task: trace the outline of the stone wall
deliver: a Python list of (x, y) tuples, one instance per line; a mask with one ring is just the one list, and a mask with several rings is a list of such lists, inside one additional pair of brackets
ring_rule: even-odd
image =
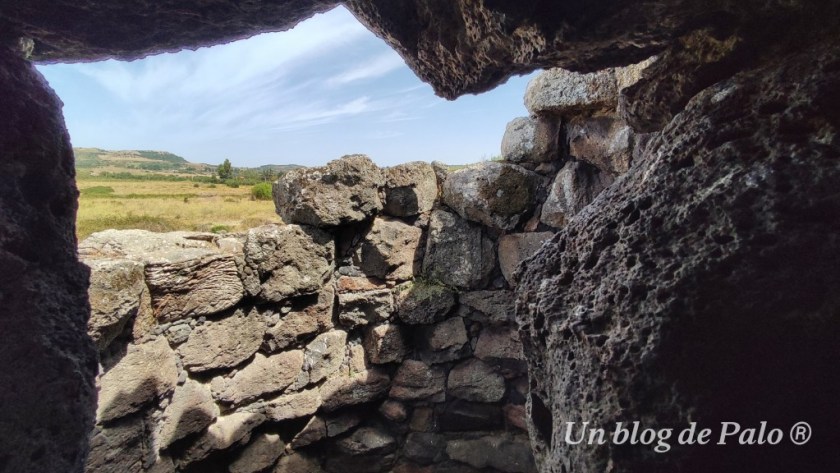
[[(287, 224), (263, 226), (238, 235), (109, 231), (95, 234), (81, 244), (80, 253), (92, 270), (90, 332), (102, 355), (98, 412), (87, 471), (100, 473), (113, 471), (348, 472), (534, 472), (535, 466), (526, 429), (525, 404), (529, 388), (521, 342), (512, 316), (517, 266), (628, 167), (634, 138), (614, 115), (623, 70), (585, 76), (554, 70), (541, 75), (530, 85), (526, 101), (535, 116), (512, 121), (502, 145), (504, 161), (483, 163), (451, 171), (443, 165), (417, 162), (380, 170), (366, 156), (347, 156), (324, 167), (292, 171), (273, 185), (277, 210)], [(574, 80), (581, 81), (581, 92), (556, 92)]]

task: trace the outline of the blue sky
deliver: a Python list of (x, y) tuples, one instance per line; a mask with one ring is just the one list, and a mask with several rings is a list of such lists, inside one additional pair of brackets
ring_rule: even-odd
[(303, 22), (291, 31), (265, 34), (225, 45), (154, 56), (133, 62), (107, 61), (91, 63), (38, 66), (64, 103), (64, 113), (74, 146), (110, 149), (145, 149), (171, 151), (192, 161), (217, 164), (228, 157), (235, 166), (256, 166), (264, 164), (287, 164), (320, 165), (346, 154), (366, 153), (381, 166), (416, 160), (439, 160), (452, 164), (476, 162), (498, 154), (506, 122), (527, 114), (522, 101), (525, 87), (532, 76), (516, 77), (490, 92), (449, 102), (434, 95), (431, 87), (417, 78), (396, 52), (365, 29), (343, 6)]

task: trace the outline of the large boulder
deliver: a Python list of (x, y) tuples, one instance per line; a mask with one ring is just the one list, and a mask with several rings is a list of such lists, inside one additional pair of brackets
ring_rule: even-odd
[(422, 250), (420, 246), (422, 234), (421, 229), (396, 219), (382, 218), (376, 218), (371, 228), (365, 235), (353, 257), (354, 263), (368, 276), (381, 279), (403, 281), (411, 279), (419, 271), (422, 258)]
[(515, 286), (516, 282), (514, 276), (516, 270), (523, 261), (533, 256), (543, 243), (552, 237), (553, 232), (533, 232), (529, 233), (521, 233), (504, 235), (499, 239), (498, 248), (498, 254), (500, 266), (503, 275), (510, 285)]
[(365, 155), (351, 155), (332, 161), (323, 167), (298, 169), (290, 171), (273, 184), (273, 194), (277, 212), (286, 223), (311, 225), (318, 227), (331, 227), (369, 220), (383, 208), (379, 193), (380, 188), (385, 184), (381, 170)]
[[(748, 465), (752, 471), (788, 471), (806, 464), (825, 471), (838, 469), (838, 457), (833, 453), (840, 386), (838, 331), (840, 304), (835, 294), (840, 280), (840, 201), (837, 191), (840, 174), (838, 134), (840, 122), (834, 102), (840, 89), (839, 56), (834, 45), (771, 59), (768, 65), (727, 78), (696, 95), (653, 141), (628, 172), (578, 215), (531, 260), (518, 287), (518, 317), (530, 373), (529, 428), (541, 470), (640, 472), (645, 471), (728, 471), (735, 465)], [(787, 441), (767, 449), (740, 445), (682, 446), (662, 455), (643, 445), (571, 444), (557, 441), (568, 420), (611, 428), (618, 422), (640, 421), (648, 428), (720, 427), (722, 421), (757, 428), (760, 421), (787, 430), (801, 420), (809, 423), (815, 434), (805, 447)]]
[(177, 359), (164, 338), (159, 338), (154, 341), (139, 345), (129, 345), (126, 353), (117, 364), (107, 371), (99, 380), (99, 399), (97, 417), (100, 422), (105, 422), (119, 418), (140, 410), (144, 406), (170, 393), (174, 389), (178, 379)]
[(629, 168), (633, 154), (634, 134), (631, 128), (623, 121), (617, 118), (608, 116), (573, 119), (566, 125), (566, 134), (569, 144), (569, 154), (580, 161), (584, 161), (613, 176), (625, 173)]
[(253, 277), (247, 282), (249, 291), (265, 300), (275, 302), (294, 296), (313, 294), (319, 291), (330, 278), (333, 270), (335, 246), (331, 235), (314, 227), (291, 225), (269, 225), (249, 230), (246, 241), (244, 251), (246, 265), (252, 269)]
[(429, 225), (426, 250), (423, 265), (423, 274), (429, 279), (460, 288), (476, 288), (486, 284), (495, 266), (495, 250), (493, 242), (484, 233), (481, 227), (464, 220), (456, 214), (445, 210), (437, 210), (432, 213)]
[(402, 322), (409, 324), (429, 324), (444, 319), (456, 304), (455, 293), (450, 289), (440, 284), (435, 284), (420, 280), (416, 280), (397, 287), (396, 295), (396, 314)]
[(525, 106), (531, 114), (549, 114), (563, 116), (571, 116), (588, 113), (612, 111), (616, 109), (618, 102), (618, 91), (616, 77), (611, 69), (585, 74), (559, 68), (554, 68), (542, 72), (528, 84), (525, 95)]
[(599, 194), (614, 181), (613, 177), (589, 164), (579, 161), (569, 161), (558, 173), (550, 187), (549, 194), (542, 208), (540, 220), (547, 225), (557, 228), (562, 228), (566, 222), (588, 205)]
[(559, 120), (549, 118), (519, 117), (508, 123), (501, 144), (501, 156), (504, 160), (515, 163), (529, 162), (534, 163), (541, 163), (551, 161), (559, 158), (559, 138), (560, 132), (558, 124)]
[(397, 217), (410, 217), (430, 212), (436, 201), (438, 194), (438, 185), (434, 168), (426, 162), (410, 162), (384, 169), (385, 179), (385, 199), (383, 213)]
[(543, 178), (539, 175), (514, 164), (490, 161), (458, 170), (449, 174), (443, 186), (442, 201), (465, 219), (491, 227), (504, 230), (512, 230), (532, 211), (537, 202)]
[(266, 329), (266, 323), (262, 314), (255, 309), (248, 310), (238, 309), (226, 315), (220, 319), (212, 319), (193, 330), (187, 341), (177, 348), (186, 369), (191, 372), (203, 372), (215, 369), (234, 367), (252, 356), (260, 348)]
[(294, 382), (302, 370), (304, 362), (304, 353), (300, 350), (293, 350), (266, 357), (258, 352), (250, 363), (231, 377), (216, 377), (211, 384), (214, 398), (221, 402), (235, 405), (244, 403), (265, 395), (282, 391)]
[(126, 325), (133, 317), (137, 316), (141, 306), (141, 296), (144, 291), (148, 291), (145, 282), (143, 264), (134, 261), (105, 259), (101, 260), (92, 260), (86, 263), (91, 269), (91, 279), (88, 291), (91, 309), (91, 315), (88, 321), (88, 333), (96, 344), (99, 350), (103, 350), (122, 332)]
[(212, 254), (200, 258), (178, 259), (173, 261), (150, 263), (145, 266), (145, 276), (150, 292), (155, 318), (161, 322), (170, 322), (187, 317), (196, 317), (217, 313), (235, 306), (242, 298), (245, 291), (233, 256)]
[(201, 432), (215, 421), (220, 412), (219, 408), (213, 400), (209, 387), (189, 378), (184, 384), (176, 388), (169, 404), (164, 411), (157, 434), (157, 446), (161, 449), (165, 449), (174, 442), (195, 433)]

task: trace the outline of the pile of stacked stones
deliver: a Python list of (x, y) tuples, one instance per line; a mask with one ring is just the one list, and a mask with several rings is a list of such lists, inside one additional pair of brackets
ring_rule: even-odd
[(154, 233), (136, 230), (98, 232), (80, 244), (80, 255), (92, 271), (90, 333), (100, 352), (99, 401), (87, 472), (160, 472), (300, 473), (335, 472), (490, 472), (527, 473), (536, 471), (524, 419), (529, 385), (521, 343), (512, 317), (517, 267), (629, 166), (635, 139), (613, 113), (626, 70), (581, 75), (552, 69), (529, 85), (526, 101), (533, 117), (513, 120), (504, 136), (503, 159), (451, 171), (444, 166), (417, 162), (381, 169), (364, 156), (348, 156), (322, 167), (291, 171), (274, 184), (275, 205), (285, 224), (262, 226), (244, 234)]

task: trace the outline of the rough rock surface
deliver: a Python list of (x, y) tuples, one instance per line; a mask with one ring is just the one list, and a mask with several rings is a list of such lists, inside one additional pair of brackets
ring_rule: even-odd
[(245, 245), (245, 259), (247, 266), (253, 270), (256, 280), (247, 288), (267, 301), (279, 301), (288, 297), (316, 293), (329, 278), (333, 269), (335, 248), (331, 235), (316, 228), (296, 225), (270, 225), (249, 230)]
[(482, 228), (463, 219), (456, 214), (443, 210), (436, 210), (432, 214), (429, 225), (426, 253), (423, 264), (423, 274), (434, 281), (461, 288), (473, 288), (481, 286), (487, 282), (495, 265), (495, 249), (492, 241), (484, 235)]
[(257, 352), (254, 360), (231, 378), (218, 377), (214, 379), (211, 385), (214, 398), (222, 402), (230, 404), (240, 404), (265, 395), (282, 391), (294, 382), (303, 367), (304, 359), (304, 353), (300, 350), (291, 350), (267, 357)]
[(334, 325), (333, 320), (333, 312), (335, 301), (335, 290), (332, 284), (327, 284), (318, 294), (314, 303), (300, 309), (293, 309), (288, 313), (282, 316), (278, 322), (266, 330), (266, 343), (268, 351), (274, 351), (288, 347), (306, 336), (331, 329)]
[(538, 249), (542, 246), (544, 242), (551, 238), (553, 232), (533, 232), (504, 235), (499, 239), (498, 248), (498, 252), (500, 267), (503, 275), (510, 285), (515, 285), (514, 273), (521, 263), (535, 254)]
[(614, 425), (614, 421), (648, 419), (647, 427), (684, 426), (693, 420), (713, 428), (723, 421), (764, 421), (784, 427), (809, 418), (814, 431), (831, 431), (840, 381), (831, 361), (838, 359), (837, 300), (840, 206), (836, 191), (840, 177), (837, 109), (840, 55), (836, 43), (780, 58), (776, 62), (726, 79), (695, 96), (650, 145), (626, 175), (575, 218), (530, 264), (520, 283), (518, 308), (533, 387), (529, 399), (529, 425), (541, 470), (595, 472), (608, 467), (617, 472), (654, 471), (722, 471), (737, 463), (758, 471), (786, 471), (804, 464), (837, 467), (837, 458), (827, 456), (831, 435), (811, 441), (806, 448), (789, 445), (759, 450), (719, 446), (713, 456), (701, 448), (687, 448), (663, 457), (644, 447), (623, 448), (621, 454), (606, 446), (551, 442), (551, 436), (566, 420), (587, 420), (599, 425)]
[(614, 110), (618, 103), (618, 93), (616, 77), (612, 69), (608, 69), (592, 73), (582, 74), (559, 68), (553, 68), (541, 73), (528, 84), (525, 96), (525, 106), (531, 114), (548, 114), (566, 116), (583, 112), (593, 113)]
[(321, 388), (324, 410), (332, 411), (338, 408), (350, 405), (366, 403), (379, 398), (385, 394), (390, 384), (390, 377), (384, 372), (375, 369), (371, 369), (348, 376), (337, 376), (326, 381)]
[(100, 378), (99, 400), (97, 418), (101, 423), (119, 418), (136, 411), (147, 404), (171, 392), (174, 388), (178, 379), (177, 361), (165, 338), (160, 338), (155, 341), (139, 345), (130, 346), (125, 356)]
[(93, 426), (96, 399), (94, 380), (96, 373), (96, 351), (86, 332), (89, 310), (87, 299), (88, 271), (76, 258), (75, 224), (77, 191), (74, 180), (73, 153), (61, 114), (61, 103), (35, 68), (0, 41), (0, 108), (4, 117), (0, 123), (0, 249), (0, 328), (4, 341), (0, 351), (0, 403), (4, 410), (0, 423), (0, 436), (3, 444), (0, 463), (7, 471), (79, 471), (83, 468), (88, 434)]
[(527, 162), (536, 163), (548, 162), (558, 158), (559, 148), (559, 128), (556, 120), (548, 120), (531, 117), (519, 117), (507, 124), (501, 145), (501, 156), (504, 160), (515, 163)]
[(515, 165), (501, 162), (487, 162), (457, 170), (449, 174), (443, 186), (442, 196), (443, 202), (465, 219), (498, 229), (511, 230), (534, 208), (542, 182), (542, 176)]
[(231, 314), (227, 314), (221, 319), (197, 327), (191, 334), (187, 342), (178, 347), (178, 351), (187, 370), (194, 372), (201, 372), (219, 368), (233, 367), (250, 357), (256, 352), (262, 342), (266, 327), (263, 317), (257, 310), (253, 309), (247, 312), (242, 309), (237, 309)]
[(245, 439), (250, 437), (252, 431), (265, 421), (265, 417), (259, 413), (237, 412), (219, 418), (209, 427), (207, 431), (190, 446), (179, 459), (180, 465), (187, 465), (202, 460), (215, 451), (224, 450)]
[(633, 130), (622, 120), (607, 116), (572, 120), (567, 126), (566, 133), (569, 144), (569, 154), (579, 160), (584, 161), (611, 175), (617, 175), (625, 173), (629, 168), (632, 158)]
[(509, 473), (535, 473), (537, 470), (530, 452), (529, 444), (527, 438), (519, 436), (512, 436), (509, 438), (483, 437), (472, 440), (454, 440), (447, 443), (446, 448), (447, 455), (453, 459), (481, 469), (492, 468)]
[(163, 412), (163, 420), (156, 439), (160, 448), (167, 448), (170, 444), (191, 434), (200, 432), (213, 423), (219, 415), (219, 408), (214, 402), (209, 388), (193, 380), (188, 380), (181, 386), (177, 387), (169, 404)]
[(233, 256), (211, 255), (206, 257), (172, 262), (147, 264), (145, 268), (146, 279), (151, 295), (155, 318), (163, 322), (169, 322), (186, 317), (195, 317), (217, 313), (235, 306), (242, 298), (245, 292)]
[(144, 276), (144, 267), (141, 263), (125, 260), (96, 260), (86, 263), (91, 269), (90, 287), (88, 291), (91, 309), (91, 314), (88, 324), (88, 333), (100, 350), (108, 346), (114, 338), (120, 334), (129, 320), (138, 314), (140, 307), (141, 294), (146, 288)]
[(420, 281), (416, 281), (399, 287), (396, 296), (397, 314), (401, 321), (407, 324), (429, 324), (443, 319), (456, 304), (454, 292), (444, 286)]
[(271, 467), (284, 452), (285, 445), (279, 434), (262, 433), (257, 436), (241, 453), (229, 466), (230, 473), (257, 473)]
[(384, 185), (384, 178), (381, 171), (366, 155), (351, 155), (331, 162), (323, 167), (292, 170), (275, 182), (273, 193), (277, 212), (286, 223), (303, 224), (319, 227), (332, 227), (367, 220), (384, 208), (379, 195), (379, 188)]
[(432, 166), (425, 162), (410, 162), (384, 169), (385, 179), (385, 200), (383, 212), (396, 217), (410, 217), (431, 211), (438, 195), (438, 186), (436, 174)]
[(401, 400), (423, 400), (427, 399), (433, 402), (441, 402), (444, 398), (445, 381), (446, 377), (442, 368), (430, 366), (420, 361), (412, 360), (406, 360), (400, 367), (394, 378), (392, 387), (390, 391), (390, 397)]
[(402, 281), (409, 280), (419, 271), (422, 258), (422, 250), (420, 246), (422, 233), (421, 229), (396, 219), (376, 218), (370, 230), (366, 234), (353, 258), (355, 263), (366, 275), (382, 279)]
[(471, 359), (455, 366), (449, 374), (447, 381), (447, 392), (456, 397), (470, 401), (493, 403), (501, 400), (505, 393), (505, 383), (503, 378), (489, 365), (477, 359)]
[(557, 175), (551, 185), (549, 194), (542, 208), (540, 220), (547, 225), (557, 228), (562, 228), (566, 222), (594, 200), (596, 196), (613, 182), (613, 178), (609, 175), (595, 167), (580, 161), (569, 161)]

